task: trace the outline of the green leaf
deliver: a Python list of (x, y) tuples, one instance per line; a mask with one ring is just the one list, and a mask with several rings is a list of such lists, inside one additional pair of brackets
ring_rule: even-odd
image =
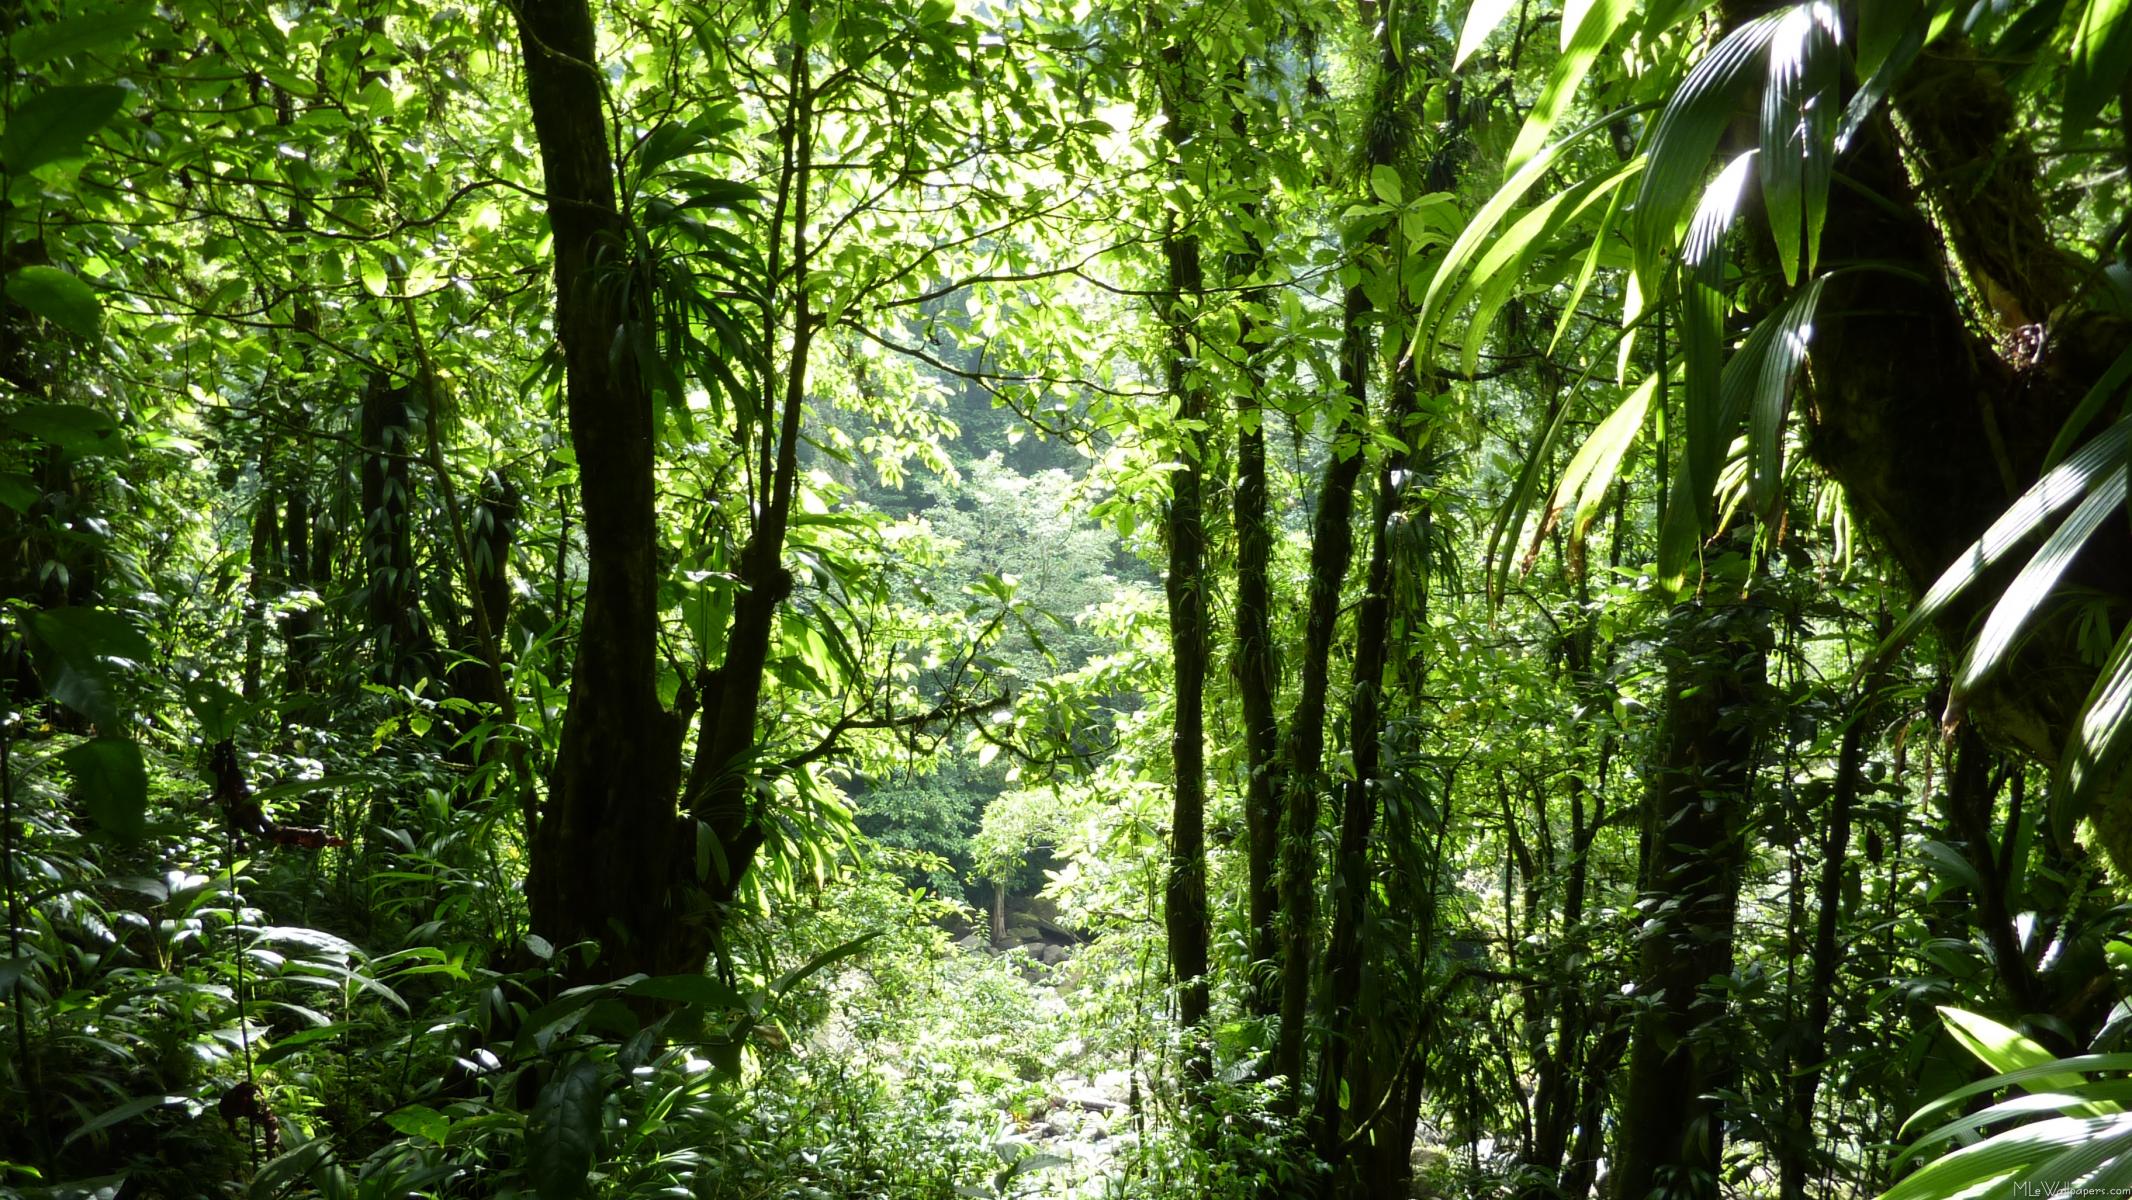
[(1681, 218), (1705, 173), (1720, 139), (1735, 114), (1742, 93), (1762, 64), (1764, 52), (1786, 12), (1782, 9), (1739, 26), (1695, 66), (1669, 100), (1650, 137), (1648, 164), (1637, 199), (1631, 231), (1639, 278), (1646, 298), (1660, 296), (1661, 262), (1673, 248)]
[(2122, 469), (2111, 471), (2038, 549), (1997, 600), (1983, 628), (1965, 658), (1950, 695), (1951, 706), (1958, 706), (1978, 685), (2003, 663), (2019, 634), (2034, 620), (2075, 558), (2107, 520), (2123, 505), (2127, 494), (2126, 473)]
[(2132, 444), (2132, 418), (2120, 420), (2033, 484), (1969, 549), (1951, 563), (1878, 652), (1884, 655), (1907, 640), (2027, 538), (2055, 513), (2088, 493), (2113, 471), (2122, 476), (2128, 444)]
[(33, 404), (24, 406), (0, 418), (0, 422), (26, 436), (56, 447), (70, 457), (81, 458), (113, 452), (123, 447), (118, 424), (111, 416), (99, 410), (79, 405)]
[(0, 165), (13, 174), (25, 174), (43, 165), (83, 154), (88, 138), (113, 117), (126, 100), (128, 90), (112, 84), (51, 87), (18, 104), (9, 116), (4, 132), (0, 132)]
[(410, 1105), (385, 1114), (384, 1118), (387, 1124), (400, 1133), (425, 1140), (439, 1146), (444, 1145), (452, 1123), (444, 1114), (422, 1105)]
[(2070, 140), (2095, 121), (2106, 103), (2121, 93), (2128, 70), (2132, 70), (2132, 0), (2087, 0), (2081, 10), (2074, 37), (2065, 86), (2062, 136)]
[[(1961, 1044), (1994, 1072), (2001, 1074), (2043, 1065), (2054, 1061), (2055, 1056), (2039, 1044), (2016, 1031), (1988, 1017), (1947, 1006), (1936, 1009), (1943, 1023)], [(2040, 1089), (2052, 1089), (2080, 1082), (2077, 1073), (2037, 1080)]]
[(1494, 239), (1475, 264), (1471, 274), (1443, 305), (1446, 312), (1457, 312), (1476, 294), (1479, 301), (1467, 325), (1460, 367), (1469, 376), (1477, 370), (1479, 357), (1495, 319), (1520, 284), (1527, 282), (1528, 269), (1539, 254), (1560, 244), (1562, 232), (1642, 168), (1639, 160), (1610, 175), (1586, 180), (1537, 204)]
[(152, 5), (134, 3), (116, 6), (105, 11), (86, 13), (30, 26), (14, 36), (12, 50), (18, 68), (32, 69), (50, 60), (85, 52), (131, 35), (142, 28), (153, 15)]
[(2058, 464), (2082, 435), (2094, 417), (2123, 391), (2127, 382), (2132, 380), (2132, 346), (2128, 346), (2097, 380), (2063, 424), (2044, 460), (2044, 467), (2049, 468)]
[(2061, 837), (2070, 836), (2101, 788), (2114, 781), (2123, 790), (2122, 768), (2132, 747), (2132, 626), (2119, 637), (2106, 664), (2088, 693), (2060, 755), (2060, 766), (2054, 778), (2051, 818)]
[(100, 826), (125, 839), (137, 839), (144, 830), (148, 780), (139, 745), (124, 738), (104, 736), (70, 748), (58, 757), (75, 779), (74, 793)]
[(1826, 216), (1834, 153), (1834, 123), (1840, 96), (1839, 33), (1832, 8), (1811, 3), (1792, 7), (1771, 37), (1768, 76), (1761, 105), (1759, 166), (1765, 210), (1787, 283), (1797, 283), (1802, 268), (1813, 271)]
[(1475, 0), (1467, 12), (1452, 65), (1453, 72), (1458, 71), (1508, 14), (1514, 5), (1514, 0)]
[(359, 256), (358, 268), (361, 281), (366, 291), (373, 297), (383, 297), (389, 292), (389, 281), (384, 264), (377, 255), (362, 252)]
[(31, 626), (36, 636), (56, 653), (67, 659), (80, 661), (95, 658), (116, 658), (139, 664), (149, 662), (155, 655), (154, 645), (125, 617), (113, 611), (84, 606), (68, 606), (38, 612), (32, 617)]
[(1757, 515), (1766, 520), (1774, 519), (1781, 492), (1784, 441), (1783, 432), (1793, 380), (1808, 357), (1816, 313), (1826, 279), (1817, 277), (1756, 328), (1727, 367), (1725, 381), (1726, 390), (1753, 388), (1744, 405), (1748, 415), (1749, 503)]
[(0, 504), (18, 513), (27, 514), (42, 496), (42, 491), (28, 477), (15, 473), (0, 473)]
[(1561, 512), (1574, 509), (1572, 539), (1581, 543), (1597, 515), (1607, 492), (1618, 478), (1621, 463), (1639, 435), (1647, 417), (1660, 377), (1654, 374), (1635, 387), (1593, 431), (1574, 454), (1557, 484), (1548, 512), (1534, 538), (1529, 559), (1538, 552), (1545, 531)]
[(9, 278), (6, 285), (7, 296), (35, 314), (84, 339), (96, 339), (101, 327), (102, 305), (88, 284), (70, 272), (49, 266), (34, 265), (19, 268)]
[(1936, 1160), (1883, 1193), (1880, 1200), (1942, 1200), (2021, 1172), (2022, 1168), (2038, 1164), (2046, 1154), (2093, 1143), (2095, 1139), (2132, 1132), (2132, 1119), (2121, 1115), (2089, 1118), (2062, 1117), (2023, 1126)]
[(244, 702), (236, 692), (218, 681), (202, 678), (190, 682), (185, 689), (186, 703), (198, 724), (201, 737), (208, 743), (220, 742), (234, 736), (241, 722)]
[(1436, 328), (1450, 308), (1446, 302), (1453, 286), (1461, 280), (1474, 257), (1496, 237), (1496, 229), (1530, 189), (1546, 176), (1556, 157), (1594, 132), (1637, 110), (1632, 108), (1614, 112), (1586, 125), (1540, 152), (1513, 174), (1476, 212), (1446, 252), (1425, 293), (1416, 321), (1416, 331), (1405, 356), (1411, 360), (1419, 348), (1434, 341)]
[(1397, 169), (1382, 163), (1372, 165), (1370, 173), (1370, 187), (1377, 198), (1387, 204), (1396, 206), (1403, 203), (1403, 188), (1400, 176)]
[(781, 996), (788, 993), (801, 982), (827, 966), (855, 954), (886, 931), (874, 930), (816, 955), (800, 967), (787, 973), (773, 985), (772, 991)]
[(161, 1107), (181, 1103), (183, 1098), (179, 1096), (158, 1094), (133, 1098), (102, 1112), (69, 1134), (62, 1145), (69, 1145), (81, 1138), (111, 1127)]
[(1629, 0), (1585, 0), (1581, 11), (1574, 2), (1566, 6), (1563, 16), (1564, 45), (1546, 83), (1534, 103), (1506, 159), (1505, 170), (1514, 171), (1539, 150), (1567, 110), (1597, 57), (1635, 7)]
[(625, 995), (670, 1001), (713, 1009), (739, 1008), (744, 1004), (739, 992), (717, 979), (699, 973), (652, 977), (639, 980), (627, 987)]
[(602, 1095), (600, 1068), (593, 1062), (579, 1057), (562, 1066), (541, 1093), (529, 1117), (525, 1133), (527, 1161), (539, 1200), (581, 1200), (590, 1195), (588, 1180), (600, 1144)]

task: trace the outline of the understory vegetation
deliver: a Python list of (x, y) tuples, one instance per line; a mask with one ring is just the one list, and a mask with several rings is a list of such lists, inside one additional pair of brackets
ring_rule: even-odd
[(2132, 1193), (2132, 0), (617, 0), (0, 0), (0, 1196), (75, 1198), (693, 1197), (702, 1200), (1401, 1197), (1941, 1200)]

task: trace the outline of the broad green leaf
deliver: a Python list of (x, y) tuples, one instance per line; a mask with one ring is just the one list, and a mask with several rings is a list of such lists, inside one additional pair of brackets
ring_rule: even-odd
[(0, 422), (26, 436), (56, 447), (70, 457), (80, 458), (113, 452), (123, 447), (118, 423), (106, 413), (86, 406), (54, 404), (30, 404), (0, 417)]
[(2016, 1173), (2041, 1161), (2045, 1156), (2132, 1129), (2132, 1119), (2122, 1115), (2087, 1118), (2060, 1117), (2023, 1126), (1990, 1139), (1956, 1151), (1929, 1164), (1884, 1192), (1879, 1200), (1944, 1200)]
[(1903, 1133), (1936, 1115), (1959, 1107), (1972, 1098), (1998, 1091), (2009, 1086), (2037, 1084), (2036, 1088), (2027, 1090), (2062, 1091), (2067, 1089), (2043, 1084), (2042, 1080), (2086, 1072), (2117, 1071), (2132, 1070), (2132, 1052), (2077, 1056), (2050, 1062), (2041, 1066), (2024, 1068), (1971, 1083), (1940, 1096), (1922, 1107), (1904, 1123)]
[(18, 513), (26, 514), (34, 507), (43, 494), (40, 488), (28, 477), (17, 473), (0, 473), (0, 504)]
[(1836, 110), (1840, 102), (1839, 30), (1835, 10), (1819, 1), (1794, 6), (1781, 20), (1771, 39), (1768, 72), (1761, 105), (1759, 166), (1766, 216), (1776, 243), (1787, 283), (1797, 283), (1802, 269), (1813, 272), (1826, 215), (1833, 162)]
[(1452, 65), (1453, 72), (1458, 71), (1508, 14), (1514, 5), (1514, 0), (1474, 0), (1467, 12)]
[(1512, 172), (1537, 153), (1569, 107), (1597, 57), (1635, 7), (1629, 0), (1570, 0), (1563, 15), (1563, 50), (1522, 126), (1505, 162), (1505, 169)]
[(1786, 12), (1782, 9), (1740, 25), (1694, 67), (1664, 107), (1648, 144), (1649, 162), (1638, 195), (1632, 229), (1638, 273), (1646, 298), (1658, 297), (1662, 261), (1673, 248), (1680, 224), (1727, 126), (1731, 123), (1743, 92), (1763, 65), (1764, 52)]
[(384, 1120), (394, 1129), (408, 1136), (419, 1138), (440, 1146), (445, 1144), (452, 1122), (442, 1113), (422, 1105), (410, 1105), (387, 1113)]
[(7, 280), (6, 295), (37, 315), (84, 339), (95, 340), (101, 328), (102, 306), (93, 289), (76, 275), (55, 267), (35, 265), (18, 268)]
[(600, 1145), (602, 1096), (600, 1067), (589, 1059), (575, 1058), (558, 1069), (541, 1093), (527, 1121), (525, 1135), (527, 1164), (539, 1200), (579, 1200), (590, 1195), (589, 1178)]
[(0, 135), (0, 164), (11, 174), (25, 174), (47, 164), (83, 154), (88, 139), (116, 114), (127, 98), (127, 89), (113, 85), (80, 85), (47, 88), (17, 103)]
[[(2056, 1056), (2030, 1038), (1990, 1018), (1949, 1006), (1941, 1006), (1937, 1010), (1944, 1024), (1961, 1044), (1994, 1072), (2001, 1074), (2042, 1066), (2055, 1061)], [(2030, 1091), (2051, 1090), (2078, 1085), (2081, 1079), (2076, 1072), (2037, 1080)]]
[(2086, 0), (2080, 10), (2067, 74), (2063, 106), (2063, 135), (2069, 142), (2097, 118), (2104, 106), (2122, 91), (2128, 70), (2132, 70), (2132, 0)]
[(1476, 262), (1471, 274), (1444, 304), (1445, 312), (1459, 312), (1477, 294), (1480, 300), (1468, 324), (1461, 359), (1462, 372), (1472, 375), (1496, 317), (1524, 280), (1537, 255), (1560, 244), (1560, 232), (1584, 215), (1593, 205), (1615, 193), (1621, 184), (1640, 170), (1640, 163), (1634, 162), (1609, 176), (1586, 180), (1541, 202), (1510, 225)]
[(1403, 203), (1403, 185), (1398, 171), (1393, 167), (1382, 163), (1372, 165), (1370, 173), (1370, 188), (1377, 198), (1386, 204), (1397, 206)]
[(154, 645), (125, 617), (113, 611), (84, 606), (68, 606), (41, 611), (33, 616), (31, 623), (35, 635), (56, 653), (68, 659), (115, 658), (142, 665), (155, 656)]
[(139, 745), (124, 738), (105, 736), (75, 746), (60, 754), (60, 760), (74, 778), (74, 793), (98, 824), (118, 836), (128, 839), (138, 838), (144, 829), (148, 781)]
[(154, 14), (152, 4), (131, 3), (29, 26), (14, 35), (12, 47), (16, 65), (23, 69), (33, 69), (50, 60), (88, 51), (129, 36), (141, 29)]

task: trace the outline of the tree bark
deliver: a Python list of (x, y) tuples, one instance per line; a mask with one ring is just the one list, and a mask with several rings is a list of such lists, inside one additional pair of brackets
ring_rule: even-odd
[(593, 938), (601, 943), (598, 973), (673, 972), (699, 968), (709, 941), (703, 922), (686, 920), (674, 884), (679, 849), (694, 850), (676, 823), (680, 728), (655, 695), (656, 584), (653, 400), (630, 355), (609, 355), (616, 330), (630, 316), (612, 276), (627, 254), (607, 136), (593, 18), (586, 0), (522, 0), (517, 9), (528, 94), (544, 169), (556, 261), (556, 333), (563, 349), (567, 417), (578, 466), (588, 564), (583, 610), (561, 743), (533, 845), (527, 886), (535, 928), (560, 945)]
[[(1204, 383), (1195, 378), (1193, 323), (1204, 284), (1198, 236), (1190, 231), (1186, 214), (1169, 213), (1163, 243), (1168, 276), (1163, 316), (1168, 332), (1167, 392), (1177, 413), (1176, 450), (1180, 465), (1170, 475), (1172, 493), (1167, 512), (1168, 567), (1165, 585), (1171, 634), (1174, 703), (1171, 846), (1165, 895), (1169, 958), (1177, 985), (1185, 1080), (1195, 1106), (1204, 1101), (1203, 1089), (1211, 1076), (1211, 1057), (1207, 1043), (1209, 932), (1205, 839), (1204, 688), (1207, 635), (1204, 579), (1205, 535), (1203, 517), (1207, 414)], [(1185, 47), (1171, 28), (1162, 52), (1161, 101), (1174, 172), (1181, 178), (1190, 129), (1183, 116), (1181, 97), (1190, 89)]]
[[(1729, 974), (1756, 739), (1755, 708), (1764, 689), (1767, 620), (1749, 598), (1731, 597), (1679, 605), (1670, 615), (1666, 650), (1668, 703), (1644, 806), (1642, 885), (1645, 896), (1628, 1077), (1614, 1170), (1615, 1194), (1622, 1200), (1643, 1200), (1655, 1190), (1696, 1200), (1718, 1196), (1723, 1139), (1723, 1111), (1710, 1094), (1730, 1086), (1736, 1070), (1715, 1028), (1726, 1014), (1725, 996), (1704, 991), (1711, 979)], [(1712, 580), (1711, 589), (1740, 585)]]

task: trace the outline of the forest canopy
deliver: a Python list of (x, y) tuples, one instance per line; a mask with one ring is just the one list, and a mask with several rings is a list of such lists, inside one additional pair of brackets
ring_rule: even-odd
[(1499, 1197), (1534, 1200), (2132, 1195), (2132, 0), (1137, 0), (0, 0), (0, 1196), (127, 1198)]

